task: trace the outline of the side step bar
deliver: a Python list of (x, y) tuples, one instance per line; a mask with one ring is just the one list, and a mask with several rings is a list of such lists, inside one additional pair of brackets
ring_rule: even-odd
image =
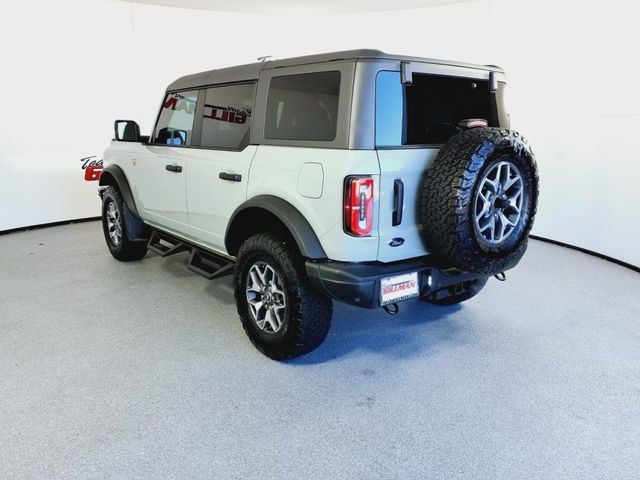
[(147, 249), (162, 257), (166, 257), (181, 252), (190, 250), (190, 247), (186, 244), (168, 235), (154, 231), (151, 236), (148, 242)]
[(229, 274), (233, 272), (234, 262), (220, 256), (194, 248), (192, 248), (191, 254), (188, 263), (188, 269), (208, 279), (218, 278)]
[(229, 259), (211, 252), (206, 251), (175, 238), (168, 234), (154, 230), (148, 242), (147, 249), (162, 257), (166, 257), (178, 253), (189, 251), (188, 269), (208, 279), (218, 278), (233, 273), (234, 262)]

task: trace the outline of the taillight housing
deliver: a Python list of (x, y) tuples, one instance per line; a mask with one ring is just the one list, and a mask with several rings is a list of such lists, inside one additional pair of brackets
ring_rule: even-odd
[(345, 179), (344, 206), (344, 226), (345, 232), (351, 235), (362, 237), (371, 236), (373, 220), (373, 199), (374, 181), (372, 177), (368, 176), (350, 176)]

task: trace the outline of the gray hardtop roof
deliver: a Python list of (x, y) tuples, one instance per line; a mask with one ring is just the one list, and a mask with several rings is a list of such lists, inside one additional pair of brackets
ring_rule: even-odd
[(341, 51), (260, 62), (207, 71), (185, 76), (174, 81), (167, 87), (168, 91), (188, 89), (217, 84), (257, 80), (260, 70), (300, 65), (321, 63), (326, 62), (351, 59), (355, 60), (362, 59), (407, 61), (466, 67), (477, 69), (502, 72), (501, 68), (490, 65), (480, 65), (446, 60), (388, 54), (379, 50), (369, 49)]

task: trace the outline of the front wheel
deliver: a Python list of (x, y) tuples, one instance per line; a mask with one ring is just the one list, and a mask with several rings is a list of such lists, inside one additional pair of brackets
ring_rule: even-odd
[(332, 303), (330, 299), (315, 291), (307, 279), (302, 257), (297, 250), (297, 246), (287, 237), (277, 232), (265, 232), (253, 236), (246, 240), (239, 251), (234, 272), (234, 287), (237, 306), (242, 325), (249, 338), (256, 348), (269, 357), (276, 360), (282, 360), (299, 356), (315, 350), (325, 339), (330, 327), (332, 312)]
[(147, 245), (145, 241), (133, 241), (128, 239), (124, 214), (124, 203), (120, 193), (114, 186), (108, 186), (104, 191), (102, 195), (102, 223), (105, 240), (110, 251), (114, 258), (121, 261), (132, 261), (141, 259), (147, 254)]

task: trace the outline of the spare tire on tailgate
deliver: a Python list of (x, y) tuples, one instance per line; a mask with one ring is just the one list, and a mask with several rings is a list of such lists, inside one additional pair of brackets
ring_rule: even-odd
[(538, 175), (534, 156), (526, 141), (518, 133), (498, 128), (473, 128), (457, 134), (448, 141), (440, 151), (426, 175), (421, 204), (421, 218), (424, 228), (425, 241), (432, 252), (440, 256), (452, 266), (466, 271), (491, 275), (508, 269), (518, 262), (526, 250), (528, 235), (532, 226), (537, 205), (538, 193)]

